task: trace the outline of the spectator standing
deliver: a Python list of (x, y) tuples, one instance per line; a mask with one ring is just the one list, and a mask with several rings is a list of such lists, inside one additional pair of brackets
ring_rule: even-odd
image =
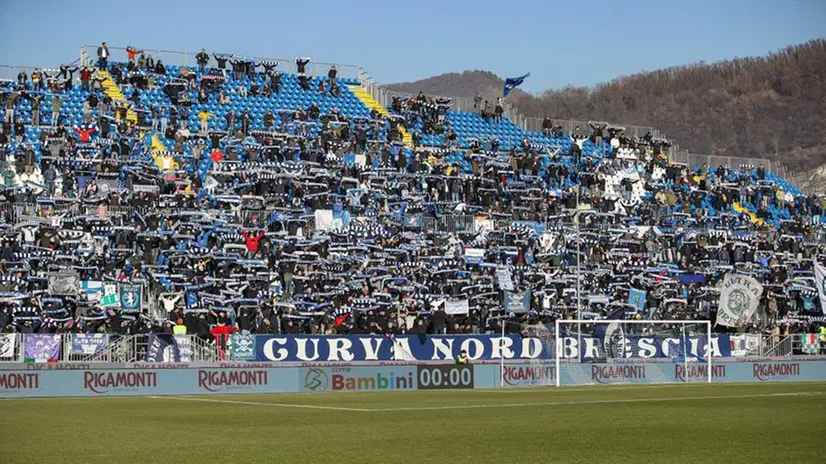
[(93, 76), (93, 69), (86, 66), (84, 66), (81, 71), (80, 76), (82, 89), (85, 91), (89, 91), (91, 87), (90, 83)]
[(32, 89), (35, 91), (43, 91), (43, 86), (44, 78), (43, 73), (39, 68), (32, 71)]
[(546, 116), (543, 120), (542, 124), (542, 128), (543, 132), (546, 137), (551, 137), (552, 135), (553, 123), (550, 118)]
[(200, 52), (196, 56), (196, 61), (199, 69), (202, 73), (204, 71), (209, 61), (209, 56), (203, 47)]
[(40, 106), (43, 98), (41, 95), (38, 94), (31, 97), (32, 115), (32, 124), (35, 128), (40, 126), (41, 110)]
[(126, 50), (129, 63), (135, 64), (136, 56), (143, 53), (143, 52), (131, 46), (128, 46)]
[(310, 62), (310, 58), (306, 58), (296, 57), (295, 63), (296, 63), (297, 70), (297, 74), (300, 75), (304, 75), (305, 73), (306, 65)]
[(108, 69), (108, 61), (110, 57), (110, 53), (106, 42), (102, 42), (102, 44), (97, 48), (97, 52), (99, 67), (99, 69), (104, 70)]
[(5, 103), (5, 107), (4, 120), (7, 125), (11, 126), (14, 122), (14, 110), (20, 95), (16, 92), (12, 92), (7, 98)]
[(209, 119), (215, 117), (215, 115), (207, 111), (203, 111), (198, 114), (198, 118), (200, 121), (200, 134), (207, 137), (209, 130)]
[(328, 84), (331, 90), (335, 86), (335, 82), (337, 75), (337, 70), (335, 66), (333, 64), (328, 72)]

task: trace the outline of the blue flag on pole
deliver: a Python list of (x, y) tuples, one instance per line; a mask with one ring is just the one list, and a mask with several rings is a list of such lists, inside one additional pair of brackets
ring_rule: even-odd
[(515, 88), (522, 84), (526, 78), (530, 76), (530, 72), (522, 76), (513, 78), (506, 78), (504, 85), (504, 90), (503, 94), (506, 98), (510, 91)]
[(628, 298), (628, 304), (635, 306), (639, 310), (643, 310), (645, 306), (646, 302), (647, 293), (646, 291), (634, 288), (630, 288)]

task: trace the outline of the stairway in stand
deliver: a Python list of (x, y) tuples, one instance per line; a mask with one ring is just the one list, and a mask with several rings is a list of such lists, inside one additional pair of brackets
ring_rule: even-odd
[[(97, 74), (102, 78), (101, 83), (105, 94), (111, 98), (116, 103), (129, 103), (118, 86), (112, 78), (108, 71), (98, 70)], [(137, 123), (137, 113), (130, 107), (127, 112), (127, 120), (133, 123)]]
[[(350, 90), (366, 107), (372, 110), (375, 109), (381, 116), (386, 117), (389, 115), (388, 111), (379, 104), (362, 86), (352, 85), (348, 86)], [(399, 125), (398, 128), (402, 136), (402, 140), (405, 145), (412, 148), (412, 136), (403, 125)]]

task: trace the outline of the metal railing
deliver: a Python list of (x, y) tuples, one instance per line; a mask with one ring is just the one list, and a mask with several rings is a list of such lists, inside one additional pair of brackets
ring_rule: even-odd
[[(162, 60), (165, 65), (172, 65), (193, 67), (197, 66), (196, 56), (199, 52), (169, 50), (134, 47), (144, 53), (149, 54), (156, 60)], [(358, 79), (361, 74), (361, 68), (352, 64), (310, 61), (306, 69), (306, 74), (313, 76), (326, 76), (331, 67), (335, 66), (338, 72), (337, 78)], [(238, 57), (248, 58), (257, 61), (267, 60), (278, 63), (276, 70), (294, 74), (298, 72), (294, 59), (274, 58), (243, 55), (238, 54)], [(126, 47), (108, 46), (113, 58), (109, 61), (127, 61)], [(92, 61), (97, 59), (97, 45), (84, 45), (82, 49), (88, 49), (87, 54)], [(207, 67), (217, 68), (217, 63), (212, 52), (207, 52), (210, 56)], [(229, 53), (215, 51), (216, 55), (234, 55)], [(232, 69), (227, 63), (228, 68)]]
[[(576, 131), (584, 135), (589, 135), (593, 132), (590, 126), (590, 121), (567, 120), (561, 119), (551, 119), (554, 126), (561, 126), (563, 131), (568, 134), (572, 134)], [(623, 127), (628, 135), (632, 135), (636, 137), (642, 137), (650, 132), (653, 137), (660, 137), (659, 131), (652, 127), (648, 126), (640, 126), (621, 124), (612, 124), (612, 126)], [(544, 118), (521, 116), (521, 120), (517, 119), (515, 122), (524, 130), (535, 132), (543, 132), (543, 126)]]
[[(57, 334), (60, 338), (59, 345), (58, 358), (49, 362), (90, 363), (125, 363), (146, 362), (150, 334), (126, 335), (119, 335), (109, 334), (106, 343), (91, 353), (80, 349), (73, 349), (73, 334)], [(180, 347), (187, 344), (190, 348), (190, 352), (181, 356), (180, 362), (214, 362), (224, 360), (228, 343), (224, 338), (220, 339), (209, 336), (205, 338), (195, 335), (175, 335)], [(15, 334), (11, 349), (11, 356), (0, 358), (1, 363), (19, 363), (26, 362), (26, 339), (30, 334)], [(164, 362), (173, 362), (173, 360), (164, 360)]]
[[(109, 334), (107, 342), (92, 352), (86, 350), (72, 349), (73, 334), (60, 334), (58, 358), (50, 361), (73, 363), (127, 363), (158, 362), (147, 358), (150, 334), (126, 335), (117, 335)], [(762, 358), (819, 355), (826, 355), (826, 340), (817, 339), (814, 346), (804, 346), (802, 333), (790, 335), (761, 335), (756, 339), (760, 342), (755, 346), (751, 346), (740, 355), (731, 357), (739, 358), (758, 357)], [(189, 345), (189, 353), (181, 354), (174, 359), (164, 358), (162, 362), (186, 362), (201, 363), (233, 360), (231, 349), (231, 336), (221, 335), (202, 337), (194, 335), (175, 335), (179, 346)], [(11, 350), (5, 352), (13, 355), (0, 358), (1, 363), (21, 363), (26, 361), (26, 338), (31, 334), (14, 334)]]

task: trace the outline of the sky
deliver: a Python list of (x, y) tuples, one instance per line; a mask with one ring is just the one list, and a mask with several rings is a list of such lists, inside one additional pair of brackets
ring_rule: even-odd
[(119, 0), (103, 1), (0, 0), (0, 65), (51, 67), (78, 59), (80, 46), (105, 41), (111, 46), (188, 51), (207, 50), (240, 55), (290, 59), (306, 55), (316, 61), (350, 63), (361, 66), (381, 84), (410, 81), (448, 72), (482, 69), (506, 78), (531, 73), (521, 88), (532, 93), (573, 84), (590, 86), (636, 72), (703, 61), (710, 62), (745, 56), (757, 56), (826, 35), (826, 0), (623, 0), (560, 1), (554, 0), (457, 0), (259, 1)]

